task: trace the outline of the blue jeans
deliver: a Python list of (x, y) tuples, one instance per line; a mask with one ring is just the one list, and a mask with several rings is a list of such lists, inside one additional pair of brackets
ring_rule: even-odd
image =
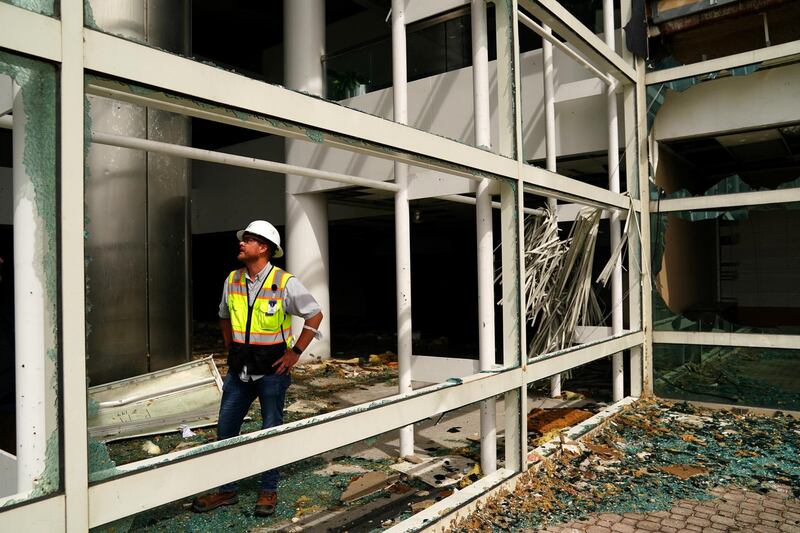
[[(244, 418), (255, 398), (259, 398), (261, 408), (263, 429), (274, 427), (283, 424), (283, 411), (286, 391), (291, 383), (290, 374), (278, 375), (267, 375), (256, 381), (243, 382), (238, 375), (229, 373), (226, 377), (223, 384), (223, 394), (220, 407), (217, 435), (218, 440), (234, 437), (239, 435)], [(261, 482), (261, 489), (268, 491), (277, 491), (279, 473), (276, 468), (262, 473)], [(219, 490), (227, 492), (237, 491), (238, 487), (236, 481), (222, 486)]]

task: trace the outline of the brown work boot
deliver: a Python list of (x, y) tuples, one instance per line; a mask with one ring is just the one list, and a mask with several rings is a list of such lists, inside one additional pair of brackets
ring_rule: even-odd
[(195, 498), (192, 503), (192, 510), (200, 513), (210, 511), (224, 505), (233, 505), (238, 503), (238, 496), (237, 492), (217, 492)]
[(256, 503), (254, 514), (257, 516), (271, 516), (275, 511), (277, 503), (277, 493), (274, 491), (261, 491), (261, 492)]

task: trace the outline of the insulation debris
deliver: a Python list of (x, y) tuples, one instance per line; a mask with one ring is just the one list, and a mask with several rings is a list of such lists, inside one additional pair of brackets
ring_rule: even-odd
[(142, 448), (143, 451), (150, 455), (160, 455), (161, 451), (160, 447), (155, 444), (152, 441), (148, 440), (143, 443)]
[(677, 500), (706, 500), (714, 498), (720, 487), (737, 486), (763, 494), (784, 488), (800, 499), (800, 458), (797, 452), (800, 441), (800, 420), (777, 412), (773, 417), (757, 416), (744, 412), (702, 410), (682, 403), (640, 401), (619, 414), (598, 431), (591, 433), (587, 441), (560, 450), (548, 458), (541, 458), (536, 465), (523, 475), (513, 491), (504, 491), (489, 500), (480, 508), (454, 525), (453, 532), (534, 529), (579, 519), (590, 513), (641, 513), (670, 509)]
[(556, 212), (548, 208), (543, 216), (527, 217), (525, 228), (525, 269), (526, 319), (535, 330), (528, 352), (530, 357), (559, 350), (571, 346), (577, 325), (598, 325), (602, 314), (591, 284), (593, 261), (601, 210), (587, 207), (580, 210), (567, 239), (560, 239)]

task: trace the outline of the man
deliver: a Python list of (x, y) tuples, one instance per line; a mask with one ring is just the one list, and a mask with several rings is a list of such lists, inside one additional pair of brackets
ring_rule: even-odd
[[(240, 242), (238, 259), (245, 267), (231, 272), (225, 282), (219, 310), (220, 324), (225, 345), (228, 350), (228, 373), (224, 381), (217, 433), (218, 441), (239, 435), (243, 420), (256, 396), (260, 401), (264, 429), (282, 424), (285, 394), (290, 382), (290, 372), (312, 340), (320, 337), (318, 329), (323, 317), (319, 305), (298, 279), (271, 264), (270, 259), (281, 257), (280, 237), (275, 227), (263, 220), (255, 220), (236, 234)], [(260, 494), (255, 509), (256, 516), (268, 516), (275, 512), (279, 472), (274, 469), (262, 473)], [(218, 492), (195, 498), (192, 507), (195, 512), (203, 512), (239, 502), (236, 482), (221, 486)], [(292, 315), (302, 317), (304, 324), (301, 336), (294, 342), (291, 325)]]

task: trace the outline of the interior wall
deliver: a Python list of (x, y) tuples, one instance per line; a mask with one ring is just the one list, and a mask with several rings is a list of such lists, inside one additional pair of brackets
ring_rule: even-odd
[[(556, 87), (556, 141), (558, 157), (607, 151), (607, 130), (605, 120), (593, 120), (594, 117), (606, 115), (605, 93), (591, 83), (591, 73), (562, 53), (555, 53), (554, 60)], [(472, 73), (471, 66), (408, 83), (408, 123), (413, 127), (469, 144), (474, 144)], [(529, 160), (545, 159), (545, 128), (542, 104), (543, 93), (541, 49), (521, 54), (521, 100), (523, 112), (523, 137), (525, 158)], [(311, 167), (384, 180), (392, 178), (392, 162), (326, 147), (319, 144), (308, 143), (301, 149)], [(343, 105), (390, 120), (393, 116), (392, 108), (393, 90), (388, 88), (340, 101)], [(496, 79), (496, 61), (490, 61), (489, 66), (491, 124), (493, 140), (498, 138)], [(330, 182), (317, 182), (313, 190), (322, 190), (339, 187)], [(628, 146), (622, 137), (624, 130), (624, 117), (620, 116), (620, 147)]]
[(677, 314), (681, 314), (694, 305), (716, 301), (716, 258), (717, 240), (714, 220), (692, 222), (669, 213), (666, 230), (663, 237), (665, 244), (661, 268), (656, 280), (658, 290), (670, 310)]
[(800, 234), (797, 230), (800, 225), (800, 210), (788, 210), (751, 211), (747, 219), (730, 225), (725, 229), (726, 245), (721, 247), (721, 259), (735, 272), (734, 276), (724, 279), (721, 284), (721, 295), (723, 299), (736, 302), (743, 323), (800, 324)]
[(691, 189), (692, 182), (695, 172), (695, 168), (687, 161), (662, 144), (658, 145), (658, 160), (655, 175), (655, 184), (666, 191), (667, 195), (681, 189)]

